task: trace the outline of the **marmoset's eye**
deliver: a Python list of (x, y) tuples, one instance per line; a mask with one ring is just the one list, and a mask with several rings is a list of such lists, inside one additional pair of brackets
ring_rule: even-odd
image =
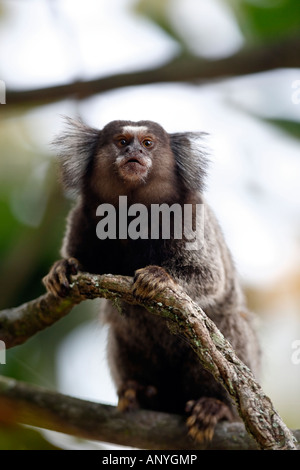
[(144, 147), (149, 148), (151, 148), (153, 146), (153, 142), (149, 139), (145, 139), (142, 143)]
[(127, 141), (125, 138), (123, 138), (119, 140), (118, 143), (121, 147), (122, 147), (126, 146), (128, 142)]

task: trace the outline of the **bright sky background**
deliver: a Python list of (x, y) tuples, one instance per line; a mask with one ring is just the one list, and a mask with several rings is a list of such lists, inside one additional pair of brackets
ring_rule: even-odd
[[(43, 148), (62, 126), (61, 115), (81, 115), (88, 124), (99, 127), (114, 119), (148, 119), (157, 121), (169, 131), (196, 130), (210, 132), (208, 142), (211, 162), (207, 187), (207, 198), (217, 213), (242, 278), (250, 285), (267, 286), (288, 272), (298, 268), (300, 259), (299, 239), (300, 227), (300, 169), (299, 142), (257, 120), (256, 116), (300, 119), (300, 103), (292, 102), (293, 84), (300, 79), (300, 70), (278, 71), (201, 86), (185, 84), (158, 84), (111, 91), (78, 103), (67, 100), (30, 111), (26, 116), (26, 126), (40, 129), (32, 137), (34, 144)], [(145, 19), (133, 15), (126, 7), (134, 0), (34, 0), (28, 1), (6, 0), (7, 16), (0, 31), (0, 79), (4, 80), (9, 88), (28, 88), (108, 75), (114, 73), (144, 69), (164, 62), (178, 53), (178, 45), (162, 31)], [(190, 40), (193, 52), (212, 57), (223, 57), (239, 49), (243, 43), (242, 36), (231, 14), (220, 0), (175, 0), (171, 18), (181, 35)], [(62, 392), (76, 375), (70, 366), (67, 356), (60, 355)], [(92, 367), (90, 351), (81, 354), (76, 346), (81, 339), (74, 334), (70, 341), (81, 368)], [(111, 394), (111, 386), (105, 385), (104, 390)], [(211, 35), (212, 28), (219, 34)]]
[[(276, 132), (269, 125), (263, 125), (245, 111), (266, 116), (283, 117), (300, 117), (300, 106), (292, 102), (292, 85), (299, 77), (299, 70), (289, 70), (285, 72), (279, 71), (200, 87), (188, 85), (152, 85), (109, 92), (90, 99), (78, 105), (66, 101), (30, 113), (31, 120), (45, 126), (38, 135), (42, 145), (51, 140), (54, 132), (62, 123), (59, 114), (80, 114), (89, 124), (99, 127), (114, 119), (150, 119), (160, 122), (168, 131), (187, 130), (204, 130), (212, 134), (208, 144), (213, 151), (211, 169), (208, 182), (208, 197), (218, 214), (243, 278), (254, 283), (271, 282), (294, 262), (299, 248), (295, 230), (299, 231), (300, 187), (299, 183), (300, 165), (298, 142)], [(0, 33), (0, 56), (2, 65), (0, 72), (9, 88), (42, 86), (69, 81), (73, 78), (87, 78), (148, 67), (164, 61), (179, 52), (175, 42), (149, 21), (134, 16), (126, 7), (132, 0), (101, 1), (101, 8), (98, 0), (29, 1), (10, 0), (4, 2), (9, 14)], [(242, 45), (242, 37), (235, 22), (221, 1), (175, 0), (171, 18), (181, 34), (187, 36), (193, 44), (198, 44), (196, 53), (217, 57), (232, 53)], [(219, 31), (212, 42), (211, 27)], [(259, 190), (257, 197), (251, 188)]]

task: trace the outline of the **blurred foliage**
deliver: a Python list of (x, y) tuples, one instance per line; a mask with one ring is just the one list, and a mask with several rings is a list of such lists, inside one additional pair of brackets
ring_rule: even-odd
[(138, 0), (134, 5), (133, 11), (144, 16), (149, 20), (153, 21), (155, 23), (163, 29), (170, 35), (175, 37), (176, 35), (170, 23), (168, 15), (168, 10), (167, 8), (170, 3), (170, 0), (152, 0), (150, 3), (149, 0)]
[(264, 121), (274, 126), (275, 126), (289, 135), (294, 138), (299, 139), (300, 139), (300, 125), (299, 121), (295, 121), (283, 119), (278, 119), (272, 118), (274, 119), (269, 118), (271, 119), (264, 119)]
[(39, 432), (27, 427), (20, 426), (14, 425), (0, 425), (0, 450), (60, 450), (59, 448), (53, 445), (46, 440)]
[[(0, 166), (0, 308), (10, 308), (45, 293), (41, 280), (53, 262), (59, 258), (59, 251), (65, 228), (65, 219), (71, 203), (64, 196), (58, 183), (55, 164), (48, 148), (42, 148), (35, 141), (35, 135), (43, 131), (42, 124), (36, 128), (31, 128), (26, 123), (31, 107), (14, 110), (12, 115), (9, 106), (2, 106), (0, 120), (1, 157)], [(84, 303), (75, 308), (72, 313), (47, 330), (40, 333), (23, 345), (8, 351), (6, 365), (0, 365), (0, 373), (22, 380), (55, 389), (56, 383), (55, 354), (60, 343), (72, 329), (96, 316), (96, 312), (90, 304)], [(300, 32), (300, 0), (224, 0), (224, 4), (233, 11), (247, 45), (278, 39)], [(182, 55), (191, 49), (178, 32), (170, 17), (173, 0), (137, 0), (134, 5), (128, 4), (137, 15), (142, 15), (162, 29), (180, 45)], [(19, 427), (11, 428), (1, 426), (0, 431), (0, 449), (52, 448), (36, 431)], [(279, 117), (265, 120), (295, 138), (300, 138), (299, 120), (286, 120)], [(0, 2), (1, 23), (4, 24), (7, 18), (5, 6)], [(218, 33), (212, 28), (211, 35)]]
[[(300, 0), (223, 0), (223, 3), (232, 11), (244, 37), (246, 47), (255, 43), (264, 43), (268, 41), (280, 40), (283, 37), (287, 37), (291, 35), (300, 34)], [(174, 39), (180, 46), (182, 55), (190, 53), (190, 48), (187, 39), (177, 32), (176, 26), (172, 20), (170, 14), (170, 9), (177, 3), (172, 0), (137, 0), (133, 7), (135, 12), (144, 16), (152, 21)], [(298, 139), (300, 138), (300, 129), (299, 120), (296, 116), (295, 119), (286, 120), (278, 118), (270, 119), (265, 119), (265, 121), (291, 136)], [(192, 3), (188, 1), (188, 6)], [(213, 30), (211, 34), (216, 34)]]
[[(4, 111), (1, 118), (0, 136), (1, 140), (0, 178), (0, 308), (7, 308), (19, 305), (46, 292), (41, 280), (55, 260), (59, 258), (59, 252), (65, 228), (66, 219), (71, 203), (64, 195), (58, 181), (57, 168), (48, 149), (40, 149), (32, 137), (39, 129), (27, 127), (27, 113), (6, 120)], [(46, 387), (50, 389), (56, 389), (56, 355), (60, 343), (72, 329), (95, 316), (87, 302), (76, 307), (70, 315), (62, 319), (58, 323), (36, 335), (22, 345), (6, 351), (6, 364), (0, 364), (0, 374)], [(0, 428), (0, 449), (52, 448), (45, 439), (25, 428)], [(29, 128), (28, 133), (23, 130)]]
[[(247, 44), (276, 40), (287, 35), (298, 34), (300, 31), (300, 2), (297, 0), (223, 0), (224, 5), (232, 11), (238, 23)], [(155, 23), (180, 44), (184, 53), (189, 49), (183, 37), (178, 33), (174, 24), (170, 16), (170, 11), (174, 6), (174, 0), (137, 0), (134, 6), (134, 11), (141, 14)], [(189, 2), (187, 7), (194, 5)], [(212, 34), (216, 34), (216, 31), (212, 30)]]
[(292, 34), (298, 34), (300, 30), (300, 2), (296, 0), (228, 0), (229, 5), (233, 7), (242, 31), (246, 39), (250, 42), (261, 42), (267, 40), (279, 40), (281, 37)]
[(177, 32), (176, 28), (171, 20), (169, 12), (169, 8), (172, 8), (172, 0), (139, 0), (134, 4), (133, 11), (136, 13), (143, 16), (148, 20), (150, 20), (162, 29), (177, 42), (181, 46), (181, 55), (188, 54), (189, 49), (187, 45), (181, 35)]

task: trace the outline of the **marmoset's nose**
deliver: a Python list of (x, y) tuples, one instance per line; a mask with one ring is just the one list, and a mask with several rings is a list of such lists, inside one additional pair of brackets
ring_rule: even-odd
[(142, 149), (140, 143), (138, 142), (132, 142), (126, 147), (125, 152), (127, 154), (138, 153), (142, 153)]

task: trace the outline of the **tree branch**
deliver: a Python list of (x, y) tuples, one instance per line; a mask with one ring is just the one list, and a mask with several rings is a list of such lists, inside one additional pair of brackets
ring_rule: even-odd
[[(81, 438), (150, 450), (195, 450), (205, 448), (187, 436), (185, 418), (181, 416), (142, 410), (126, 414), (119, 411), (113, 406), (90, 402), (13, 380), (9, 378), (0, 377), (0, 418), (6, 417), (8, 424), (12, 421), (77, 436)], [(253, 450), (258, 448), (255, 442), (247, 433), (242, 423), (223, 423), (217, 425), (213, 439), (208, 448), (212, 450)], [(300, 440), (300, 431), (294, 431), (295, 438)]]
[[(167, 289), (164, 295), (158, 295), (155, 300), (142, 304), (150, 313), (164, 317), (167, 321), (172, 333), (179, 333), (185, 336), (190, 345), (198, 356), (201, 363), (226, 389), (234, 401), (245, 424), (247, 430), (254, 438), (261, 449), (296, 449), (292, 434), (278, 415), (269, 399), (255, 380), (250, 370), (241, 362), (228, 342), (199, 306), (195, 303), (182, 291), (175, 292)], [(24, 342), (29, 336), (50, 325), (69, 312), (72, 306), (84, 299), (102, 297), (113, 300), (118, 305), (120, 300), (134, 304), (137, 303), (131, 292), (132, 278), (119, 276), (107, 275), (100, 276), (84, 273), (77, 276), (73, 283), (70, 295), (65, 299), (55, 299), (52, 295), (48, 294), (11, 311), (7, 310), (0, 312), (0, 337), (8, 347)]]
[(16, 91), (7, 89), (6, 100), (8, 105), (44, 104), (69, 97), (70, 98), (83, 99), (96, 94), (123, 87), (142, 85), (152, 83), (165, 82), (204, 81), (255, 73), (282, 68), (300, 67), (300, 40), (299, 35), (282, 39), (280, 42), (269, 43), (250, 48), (244, 49), (229, 57), (217, 60), (208, 60), (193, 56), (188, 57), (182, 56), (161, 67), (149, 70), (121, 74), (85, 81), (78, 81), (68, 84), (37, 89)]

